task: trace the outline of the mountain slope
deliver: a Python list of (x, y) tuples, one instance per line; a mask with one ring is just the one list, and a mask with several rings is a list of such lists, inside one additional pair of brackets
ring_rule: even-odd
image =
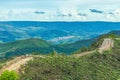
[(8, 57), (6, 56), (10, 57), (11, 56), (24, 54), (34, 52), (35, 50), (38, 51), (35, 49), (41, 49), (41, 50), (45, 48), (47, 51), (47, 48), (50, 48), (48, 47), (52, 45), (46, 41), (40, 39), (34, 38), (30, 38), (32, 39), (21, 40), (13, 42), (5, 43), (1, 43), (0, 46), (0, 52), (1, 58), (3, 56)]
[(63, 44), (55, 45), (54, 48), (57, 52), (59, 52), (67, 54), (71, 54), (75, 51), (84, 47), (89, 47), (97, 40), (93, 39), (89, 39), (85, 40), (80, 40), (73, 43), (65, 44)]
[(13, 56), (27, 54), (31, 54), (33, 52), (41, 53), (43, 54), (47, 54), (53, 51), (54, 48), (57, 52), (62, 53), (70, 54), (78, 49), (79, 49), (84, 46), (87, 47), (91, 45), (94, 41), (95, 40), (90, 39), (92, 40), (86, 40), (78, 41), (74, 43), (64, 44), (54, 45), (44, 40), (39, 39), (35, 38), (29, 38), (31, 39), (20, 40), (12, 42), (6, 43), (1, 43), (0, 46), (0, 56), (1, 58), (4, 57), (2, 58), (7, 57), (11, 57)]
[(36, 80), (36, 79), (41, 80), (49, 80), (47, 79), (54, 80), (58, 79), (63, 80), (119, 80), (120, 78), (120, 59), (120, 52), (119, 54), (120, 48), (120, 40), (115, 40), (115, 46), (112, 48), (110, 52), (105, 52), (101, 54), (96, 52), (92, 54), (78, 58), (66, 56), (56, 55), (58, 56), (50, 56), (46, 58), (42, 58), (36, 57), (26, 65), (21, 67), (24, 68), (25, 72), (23, 74), (21, 71), (21, 80), (31, 79)]

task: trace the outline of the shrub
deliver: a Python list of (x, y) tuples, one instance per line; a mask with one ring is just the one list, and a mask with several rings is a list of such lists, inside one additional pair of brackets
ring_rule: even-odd
[(0, 80), (19, 80), (19, 75), (14, 71), (9, 71), (7, 70), (3, 72), (0, 77)]

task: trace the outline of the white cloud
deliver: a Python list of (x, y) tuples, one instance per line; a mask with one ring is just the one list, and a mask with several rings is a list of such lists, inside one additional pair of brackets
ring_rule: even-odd
[[(45, 1), (41, 0), (37, 1), (29, 0), (23, 1), (25, 0), (21, 0), (15, 1), (17, 0), (11, 0), (11, 2), (7, 0), (7, 2), (1, 0), (0, 7), (1, 11), (0, 12), (0, 19), (1, 21), (10, 20), (24, 20), (41, 21), (120, 21), (120, 4), (119, 6), (120, 0), (116, 0), (112, 1), (108, 0), (95, 0), (97, 1), (89, 0), (52, 0), (48, 1), (44, 0)], [(99, 10), (104, 12), (105, 13), (99, 14), (93, 13), (88, 9), (94, 9)], [(36, 14), (34, 12), (36, 11), (42, 11), (46, 13), (41, 15), (40, 14)], [(86, 14), (86, 16), (78, 15), (78, 13), (85, 14)], [(64, 15), (58, 17), (58, 13), (59, 14)], [(69, 16), (70, 13), (73, 16)], [(14, 5), (15, 4), (17, 5)], [(7, 6), (8, 5), (10, 6)], [(111, 13), (113, 14), (110, 14)]]

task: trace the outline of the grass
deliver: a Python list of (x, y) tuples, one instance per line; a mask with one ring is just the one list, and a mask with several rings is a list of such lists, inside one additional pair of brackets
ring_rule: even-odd
[(25, 67), (25, 72), (23, 75), (21, 72), (21, 79), (19, 80), (116, 80), (120, 78), (120, 60), (120, 53), (116, 53), (112, 54), (113, 53), (107, 54), (102, 54), (94, 53), (94, 54), (86, 56), (79, 58), (70, 57), (64, 56), (58, 56), (43, 58), (34, 58), (34, 60), (29, 62)]

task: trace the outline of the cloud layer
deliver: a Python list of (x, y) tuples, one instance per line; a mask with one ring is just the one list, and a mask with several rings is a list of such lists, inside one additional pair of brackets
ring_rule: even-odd
[(17, 20), (21, 20), (28, 21), (26, 20), (33, 21), (118, 21), (116, 22), (120, 21), (120, 4), (119, 6), (120, 0), (116, 0), (112, 1), (108, 0), (97, 1), (89, 0), (58, 0), (48, 0), (50, 1), (42, 0), (16, 0), (0, 0), (0, 17), (0, 21), (6, 21)]

